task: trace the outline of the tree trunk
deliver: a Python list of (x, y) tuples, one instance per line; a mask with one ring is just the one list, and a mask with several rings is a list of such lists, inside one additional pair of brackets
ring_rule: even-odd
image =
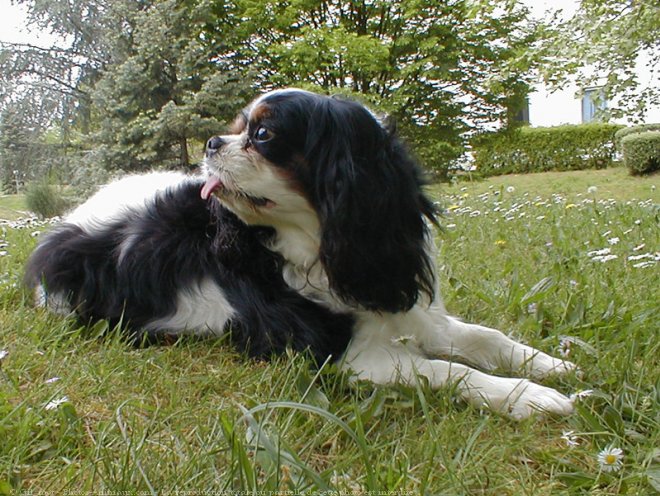
[(189, 170), (190, 168), (189, 155), (188, 151), (187, 138), (183, 137), (179, 139), (180, 149), (180, 167), (184, 170)]

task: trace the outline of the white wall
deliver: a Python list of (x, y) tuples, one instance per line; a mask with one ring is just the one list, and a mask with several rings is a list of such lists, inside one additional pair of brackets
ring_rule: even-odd
[[(576, 84), (567, 85), (563, 90), (551, 92), (542, 84), (537, 84), (534, 91), (529, 97), (530, 125), (535, 126), (554, 126), (564, 124), (578, 124), (582, 122), (581, 105), (581, 100), (578, 94), (581, 88)], [(542, 18), (547, 16), (548, 11), (562, 10), (565, 20), (573, 15), (579, 2), (575, 0), (522, 0), (536, 18)], [(636, 67), (636, 73), (641, 87), (660, 86), (660, 81), (652, 79), (652, 74), (649, 64), (649, 55), (642, 53), (638, 59)], [(647, 123), (660, 123), (660, 105), (653, 106), (649, 104), (643, 121)], [(630, 124), (629, 120), (625, 119), (613, 119), (614, 123)]]

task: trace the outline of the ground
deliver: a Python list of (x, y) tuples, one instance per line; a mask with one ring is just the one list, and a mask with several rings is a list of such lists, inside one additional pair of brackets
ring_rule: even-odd
[[(423, 382), (412, 388), (354, 384), (329, 365), (316, 372), (302, 356), (284, 356), (269, 363), (244, 360), (221, 341), (182, 341), (171, 346), (132, 349), (116, 334), (100, 339), (105, 326), (81, 327), (73, 321), (35, 309), (19, 282), (23, 264), (43, 226), (23, 222), (1, 226), (0, 282), (0, 495), (19, 490), (44, 491), (169, 492), (188, 490), (267, 491), (333, 490), (360, 495), (376, 489), (402, 494), (483, 494), (512, 495), (599, 494), (650, 494), (660, 489), (660, 438), (658, 398), (660, 368), (658, 271), (660, 266), (659, 177), (631, 178), (623, 168), (611, 170), (501, 177), (486, 181), (432, 186), (429, 190), (445, 211), (437, 238), (440, 247), (438, 263), (443, 294), (450, 312), (505, 331), (546, 352), (565, 355), (580, 366), (581, 373), (545, 383), (566, 393), (578, 395), (576, 413), (568, 418), (532, 419), (519, 424), (457, 402), (451, 390), (430, 391)], [(606, 455), (622, 450), (620, 462)]]

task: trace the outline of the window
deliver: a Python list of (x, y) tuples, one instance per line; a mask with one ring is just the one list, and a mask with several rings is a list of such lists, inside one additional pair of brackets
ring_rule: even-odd
[(607, 101), (605, 93), (602, 87), (594, 87), (590, 88), (586, 88), (583, 93), (582, 102), (582, 122), (587, 123), (602, 119), (602, 113), (607, 110)]

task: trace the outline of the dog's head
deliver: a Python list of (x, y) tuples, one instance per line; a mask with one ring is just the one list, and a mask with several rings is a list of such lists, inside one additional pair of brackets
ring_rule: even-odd
[(370, 310), (396, 312), (411, 309), (422, 292), (432, 297), (434, 290), (432, 263), (426, 251), (427, 231), (425, 218), (435, 221), (433, 205), (423, 194), (419, 169), (398, 138), (363, 105), (345, 99), (323, 96), (301, 90), (290, 89), (270, 92), (254, 101), (235, 121), (230, 134), (214, 137), (208, 141), (204, 166), (208, 179), (202, 190), (203, 199), (214, 195), (247, 224), (299, 229), (318, 240), (318, 258), (327, 274), (330, 287), (346, 303), (359, 305)]

